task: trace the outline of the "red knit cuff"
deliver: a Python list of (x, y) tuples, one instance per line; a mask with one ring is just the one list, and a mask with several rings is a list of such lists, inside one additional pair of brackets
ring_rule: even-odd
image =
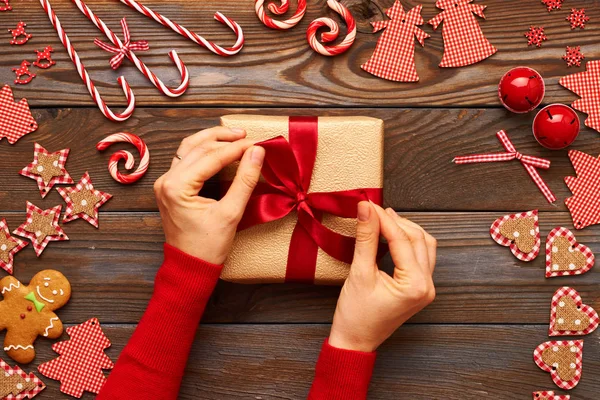
[(323, 345), (317, 364), (315, 373), (315, 377), (308, 400), (363, 400), (367, 398), (368, 387), (371, 379), (376, 357), (376, 352), (370, 353), (341, 349), (331, 346), (327, 339)]

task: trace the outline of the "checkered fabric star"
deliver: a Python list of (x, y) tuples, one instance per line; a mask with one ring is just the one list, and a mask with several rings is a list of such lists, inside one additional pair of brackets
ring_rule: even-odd
[(108, 356), (104, 353), (104, 349), (110, 347), (111, 342), (104, 334), (97, 319), (93, 318), (82, 324), (65, 329), (71, 340), (55, 343), (51, 348), (61, 356), (38, 366), (40, 373), (47, 377), (61, 382), (60, 391), (78, 398), (86, 391), (98, 394), (107, 380), (102, 369), (111, 369), (115, 366)]
[(542, 3), (547, 6), (548, 12), (551, 12), (553, 10), (557, 10), (561, 9), (562, 5), (562, 4), (564, 0), (541, 0), (541, 4)]
[(566, 199), (565, 203), (572, 216), (574, 225), (576, 229), (581, 229), (593, 225), (600, 224), (600, 159), (579, 151), (571, 150), (569, 156), (578, 177), (566, 177), (565, 182), (574, 196)]
[(23, 136), (37, 130), (38, 126), (30, 111), (28, 103), (26, 99), (22, 99), (15, 104), (13, 93), (9, 85), (5, 85), (0, 92), (0, 140), (5, 137), (10, 144), (14, 144)]
[(578, 384), (581, 379), (582, 371), (583, 349), (583, 340), (576, 340), (574, 341), (552, 341), (546, 342), (538, 346), (534, 352), (534, 361), (539, 368), (550, 373), (553, 381), (558, 387), (564, 390), (571, 390)]
[(98, 229), (98, 209), (113, 197), (111, 194), (105, 193), (94, 189), (93, 183), (87, 171), (76, 186), (72, 188), (57, 188), (58, 191), (65, 201), (67, 205), (63, 219), (63, 224), (81, 218)]
[(559, 83), (566, 88), (582, 98), (572, 103), (573, 108), (589, 115), (585, 123), (585, 125), (600, 132), (600, 60), (588, 61), (586, 65), (587, 71), (566, 76), (560, 79)]
[(37, 256), (40, 256), (50, 241), (65, 241), (70, 239), (58, 224), (62, 207), (59, 205), (51, 209), (42, 210), (31, 203), (27, 201), (27, 212), (26, 221), (13, 232), (13, 234), (30, 239)]
[(583, 54), (581, 52), (581, 47), (579, 46), (575, 47), (571, 47), (567, 46), (566, 49), (566, 54), (561, 58), (567, 62), (567, 66), (569, 67), (574, 66), (580, 67), (581, 65), (581, 61), (585, 58)]
[(13, 267), (14, 255), (27, 246), (28, 243), (15, 237), (11, 236), (5, 218), (0, 221), (0, 268), (4, 269), (8, 273), (12, 275), (13, 271)]
[(538, 392), (533, 392), (533, 400), (570, 400), (570, 396), (568, 395), (557, 395), (552, 391), (542, 391)]
[[(19, 366), (12, 367), (1, 359), (0, 360), (0, 367), (5, 379), (9, 379), (14, 385), (14, 390), (10, 390), (10, 394), (6, 395), (6, 392), (0, 394), (3, 400), (18, 400), (31, 399), (44, 390), (46, 386), (35, 374), (31, 373), (27, 374)], [(3, 389), (9, 389), (9, 387), (4, 386)]]
[(565, 19), (570, 22), (572, 30), (578, 28), (585, 29), (585, 23), (591, 19), (586, 15), (585, 9), (581, 9), (571, 8), (571, 14)]
[(556, 291), (552, 299), (549, 332), (549, 336), (582, 336), (591, 334), (597, 329), (600, 322), (598, 314), (591, 306), (584, 304), (580, 295), (577, 291), (569, 287), (562, 287)]
[(544, 32), (544, 28), (542, 27), (537, 27), (531, 26), (529, 31), (524, 34), (524, 36), (528, 38), (528, 46), (534, 45), (538, 47), (538, 48), (542, 46), (543, 41), (545, 41), (548, 39)]
[(70, 150), (64, 149), (54, 153), (50, 153), (36, 142), (34, 148), (34, 160), (28, 165), (20, 171), (21, 175), (37, 180), (41, 195), (43, 199), (50, 191), (55, 184), (73, 184), (74, 182), (66, 170), (65, 166)]

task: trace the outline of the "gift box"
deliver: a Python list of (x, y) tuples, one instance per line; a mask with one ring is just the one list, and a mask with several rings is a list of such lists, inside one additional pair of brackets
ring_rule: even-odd
[[(358, 202), (368, 200), (382, 204), (384, 127), (382, 120), (365, 117), (297, 117), (243, 115), (229, 115), (221, 117), (221, 125), (246, 129), (248, 139), (259, 141), (266, 151), (261, 179), (251, 198), (235, 238), (232, 251), (226, 262), (221, 276), (223, 280), (240, 283), (270, 283), (299, 282), (341, 286), (348, 275), (354, 249), (357, 207)], [(234, 178), (237, 166), (233, 165), (224, 170), (220, 176), (225, 188)]]

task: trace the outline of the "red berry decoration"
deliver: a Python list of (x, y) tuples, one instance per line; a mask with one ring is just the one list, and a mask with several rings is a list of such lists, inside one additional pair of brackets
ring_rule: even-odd
[(580, 121), (578, 116), (572, 108), (562, 104), (553, 104), (544, 108), (536, 115), (533, 125), (533, 132), (536, 139), (540, 144), (546, 148), (553, 150), (559, 150), (567, 147), (573, 143), (579, 134), (580, 128)]
[(499, 85), (499, 96), (504, 107), (513, 112), (518, 113), (526, 113), (531, 111), (541, 104), (545, 94), (545, 86), (544, 81), (540, 74), (533, 69), (526, 67), (517, 67), (507, 72), (502, 78)]

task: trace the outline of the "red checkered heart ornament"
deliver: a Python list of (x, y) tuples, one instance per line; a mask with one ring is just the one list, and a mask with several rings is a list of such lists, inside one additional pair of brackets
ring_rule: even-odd
[(537, 392), (533, 392), (533, 399), (536, 400), (570, 400), (570, 396), (568, 395), (557, 395), (552, 391), (541, 391)]
[(513, 214), (502, 217), (495, 220), (490, 229), (490, 235), (495, 242), (505, 247), (509, 247), (514, 256), (520, 260), (528, 262), (533, 260), (539, 255), (541, 244), (538, 215), (538, 211), (534, 210), (517, 214)]
[(566, 390), (571, 390), (578, 384), (581, 379), (582, 371), (583, 347), (583, 340), (577, 340), (575, 341), (552, 341), (546, 342), (538, 346), (534, 352), (534, 361), (539, 368), (550, 373), (553, 381), (559, 388)]
[(589, 247), (578, 243), (572, 232), (566, 228), (558, 227), (551, 231), (547, 237), (546, 246), (546, 278), (571, 275), (580, 275), (589, 271), (594, 265), (595, 261), (595, 257)]
[(587, 335), (595, 331), (598, 327), (600, 320), (597, 312), (590, 306), (583, 303), (582, 299), (577, 291), (569, 287), (564, 287), (557, 290), (552, 298), (549, 332), (549, 336), (580, 336)]

